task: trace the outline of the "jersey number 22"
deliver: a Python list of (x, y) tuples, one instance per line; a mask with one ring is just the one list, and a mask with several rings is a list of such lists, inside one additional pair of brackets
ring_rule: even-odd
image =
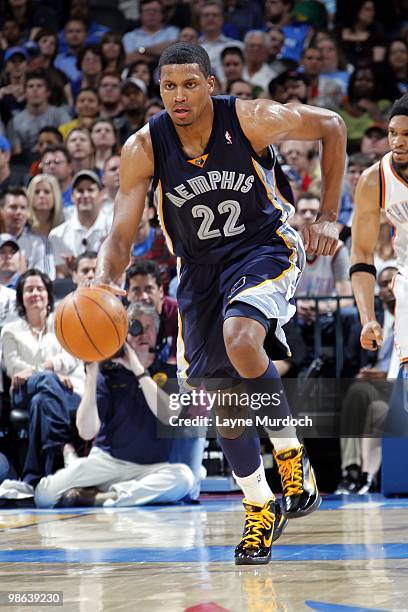
[[(241, 210), (239, 202), (234, 200), (225, 200), (218, 205), (218, 212), (221, 214), (229, 214), (223, 226), (223, 231), (224, 237), (232, 237), (242, 233), (246, 229), (244, 224), (236, 225), (238, 221)], [(215, 216), (212, 210), (208, 207), (204, 205), (195, 205), (192, 209), (192, 214), (194, 218), (201, 218), (203, 219), (197, 233), (198, 237), (202, 240), (221, 237), (222, 233), (219, 229), (210, 229), (215, 219)]]

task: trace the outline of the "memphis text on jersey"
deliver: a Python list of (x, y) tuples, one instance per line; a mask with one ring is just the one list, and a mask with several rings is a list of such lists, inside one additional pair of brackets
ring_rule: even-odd
[(187, 201), (201, 194), (218, 190), (231, 190), (243, 193), (248, 193), (252, 188), (254, 181), (254, 175), (247, 175), (233, 171), (210, 171), (199, 176), (185, 180), (187, 181), (173, 188), (176, 194), (168, 192), (165, 194), (170, 201), (178, 207), (182, 207)]

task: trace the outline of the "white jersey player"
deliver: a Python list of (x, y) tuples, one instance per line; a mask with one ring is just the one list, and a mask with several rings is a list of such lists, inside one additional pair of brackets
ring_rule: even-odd
[(374, 295), (376, 273), (373, 254), (378, 238), (380, 223), (380, 212), (383, 208), (394, 229), (394, 247), (397, 259), (398, 272), (394, 282), (394, 292), (396, 299), (395, 322), (395, 336), (396, 346), (401, 363), (406, 365), (404, 370), (408, 371), (408, 93), (396, 101), (391, 108), (388, 129), (388, 138), (391, 151), (362, 174), (357, 185), (355, 197), (355, 211), (352, 224), (352, 265), (350, 269), (352, 284), (362, 324), (361, 342), (363, 349), (376, 350), (382, 343), (382, 334), (381, 327), (375, 318)]

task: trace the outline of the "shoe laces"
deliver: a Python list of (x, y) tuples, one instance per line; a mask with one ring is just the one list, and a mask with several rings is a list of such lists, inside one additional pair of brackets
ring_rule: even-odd
[(244, 535), (242, 541), (244, 548), (254, 548), (260, 546), (262, 543), (263, 534), (262, 530), (265, 529), (269, 530), (273, 527), (275, 520), (275, 514), (265, 507), (264, 507), (259, 511), (253, 511), (246, 508), (246, 515)]
[(302, 453), (299, 451), (295, 457), (283, 460), (276, 457), (276, 459), (279, 465), (279, 471), (282, 477), (284, 493), (287, 495), (299, 495), (303, 493), (303, 480), (302, 457)]

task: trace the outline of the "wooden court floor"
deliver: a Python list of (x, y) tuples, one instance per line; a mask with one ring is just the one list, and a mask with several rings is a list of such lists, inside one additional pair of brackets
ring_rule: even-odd
[[(196, 506), (151, 507), (138, 509), (16, 510), (0, 508), (0, 610), (60, 610), (64, 612), (156, 611), (177, 612), (248, 612), (319, 610), (326, 612), (353, 612), (365, 610), (408, 611), (408, 499), (388, 500), (378, 495), (361, 497), (325, 498), (319, 511), (308, 517), (290, 522), (286, 532), (273, 548), (273, 561), (267, 566), (254, 569), (249, 566), (237, 568), (233, 563), (233, 548), (239, 539), (243, 523), (240, 499), (209, 499)], [(8, 591), (63, 591), (63, 606), (19, 606), (3, 605)]]

